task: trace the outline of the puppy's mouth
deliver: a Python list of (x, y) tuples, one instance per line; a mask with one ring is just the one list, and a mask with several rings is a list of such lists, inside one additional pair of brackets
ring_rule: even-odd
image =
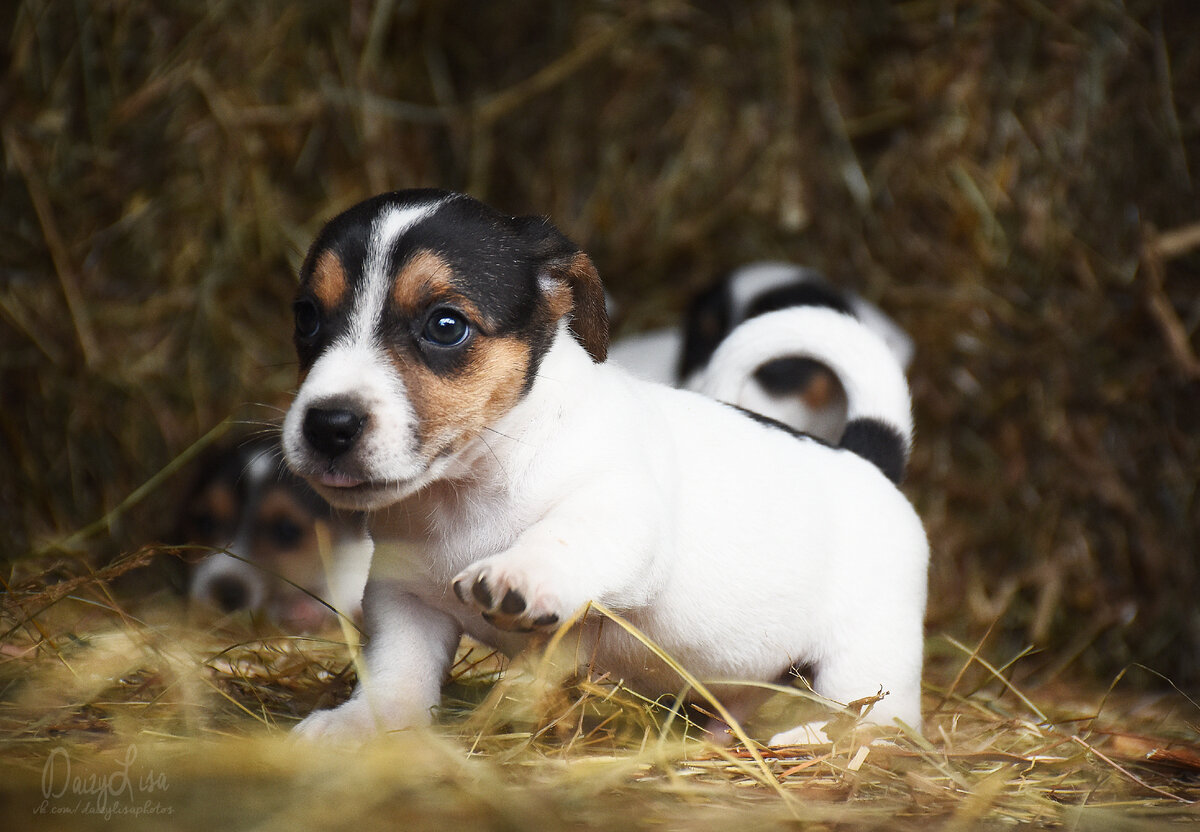
[(339, 489), (354, 489), (364, 485), (368, 485), (367, 481), (342, 472), (332, 470), (319, 475), (315, 479), (317, 484), (328, 488)]
[(304, 479), (328, 502), (337, 508), (361, 511), (370, 511), (386, 507), (401, 500), (437, 478), (451, 452), (451, 447), (440, 448), (426, 463), (417, 465), (407, 476), (385, 475), (381, 477), (360, 469), (356, 463), (344, 464), (329, 461), (307, 460), (293, 467), (293, 471)]
[(375, 479), (363, 478), (337, 469), (333, 468), (308, 478), (311, 484), (336, 494), (346, 494), (365, 493), (373, 491), (392, 491), (403, 490), (414, 481), (420, 478), (420, 474), (410, 477)]
[(332, 471), (310, 477), (309, 482), (321, 496), (336, 508), (356, 510), (374, 510), (396, 502), (412, 490), (412, 479), (394, 480), (365, 480), (340, 472)]
[(418, 490), (437, 474), (428, 465), (411, 476), (380, 479), (364, 478), (332, 466), (322, 472), (307, 475), (306, 479), (331, 505), (340, 508), (364, 511), (380, 509), (397, 502)]

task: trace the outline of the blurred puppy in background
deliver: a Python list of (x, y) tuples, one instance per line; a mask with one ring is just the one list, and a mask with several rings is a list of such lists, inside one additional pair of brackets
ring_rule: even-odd
[[(731, 272), (711, 288), (693, 297), (681, 327), (656, 330), (623, 338), (611, 344), (608, 360), (645, 379), (708, 393), (701, 387), (708, 365), (719, 346), (739, 324), (769, 312), (798, 307), (825, 307), (853, 316), (882, 339), (905, 370), (911, 362), (914, 350), (912, 339), (882, 311), (854, 293), (834, 287), (817, 271), (788, 263), (766, 262), (745, 265)], [(734, 404), (778, 421), (800, 431), (831, 442), (839, 441), (847, 423), (847, 397), (841, 382), (828, 367), (809, 357), (783, 355), (756, 368), (740, 387)]]
[[(277, 439), (245, 440), (216, 450), (203, 462), (182, 513), (181, 534), (184, 541), (209, 547), (214, 550), (195, 566), (189, 578), (189, 597), (194, 606), (209, 612), (232, 613), (244, 610), (261, 614), (288, 631), (313, 632), (335, 620), (329, 606), (348, 616), (358, 617), (372, 548), (357, 513), (336, 511), (283, 465)], [(320, 546), (328, 545), (327, 559), (321, 556)]]

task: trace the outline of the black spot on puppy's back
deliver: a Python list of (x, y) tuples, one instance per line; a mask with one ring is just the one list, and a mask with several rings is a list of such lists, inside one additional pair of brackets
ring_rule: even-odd
[(849, 421), (839, 445), (871, 462), (877, 467), (893, 482), (898, 484), (904, 479), (907, 457), (904, 438), (890, 425), (872, 418), (860, 418)]
[(825, 446), (853, 453), (872, 463), (891, 481), (898, 484), (903, 480), (907, 462), (906, 440), (891, 425), (872, 418), (858, 418), (850, 421), (840, 441), (835, 444), (792, 427), (769, 417), (736, 405), (728, 405), (743, 415), (766, 427), (782, 431), (800, 440), (813, 441)]

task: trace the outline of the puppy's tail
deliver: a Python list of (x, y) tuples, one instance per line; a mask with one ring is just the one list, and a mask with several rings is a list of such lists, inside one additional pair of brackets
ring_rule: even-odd
[(721, 401), (738, 404), (744, 388), (759, 367), (774, 360), (792, 357), (808, 358), (827, 366), (841, 382), (847, 397), (847, 425), (838, 445), (874, 463), (893, 483), (902, 481), (911, 450), (913, 425), (910, 394), (906, 376), (894, 353), (877, 334), (849, 315), (826, 308), (796, 307), (762, 314), (740, 324), (720, 343), (696, 389)]

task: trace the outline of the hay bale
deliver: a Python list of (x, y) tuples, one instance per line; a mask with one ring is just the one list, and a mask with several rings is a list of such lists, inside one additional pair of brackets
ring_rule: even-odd
[[(1071, 666), (1107, 679), (1131, 661), (1147, 663), (1182, 685), (1200, 682), (1200, 542), (1197, 326), (1194, 174), (1200, 133), (1200, 14), (1186, 2), (1017, 4), (866, 1), (827, 9), (814, 4), (532, 3), (518, 9), (483, 3), (466, 15), (442, 3), (242, 4), (162, 8), (141, 4), (21, 3), (5, 11), (10, 51), (2, 87), (4, 183), (0, 202), (0, 397), (0, 558), (19, 560), (108, 513), (224, 416), (271, 422), (293, 381), (287, 304), (300, 254), (323, 219), (372, 191), (427, 184), (468, 190), (514, 212), (545, 212), (587, 248), (636, 325), (676, 315), (689, 293), (725, 269), (753, 258), (787, 258), (815, 266), (881, 304), (915, 335), (918, 442), (909, 489), (926, 517), (935, 548), (930, 618), (940, 630), (1044, 649), (1022, 669), (1045, 680)], [(172, 498), (169, 482), (116, 516), (112, 543), (96, 536), (71, 549), (104, 556), (153, 538)]]

